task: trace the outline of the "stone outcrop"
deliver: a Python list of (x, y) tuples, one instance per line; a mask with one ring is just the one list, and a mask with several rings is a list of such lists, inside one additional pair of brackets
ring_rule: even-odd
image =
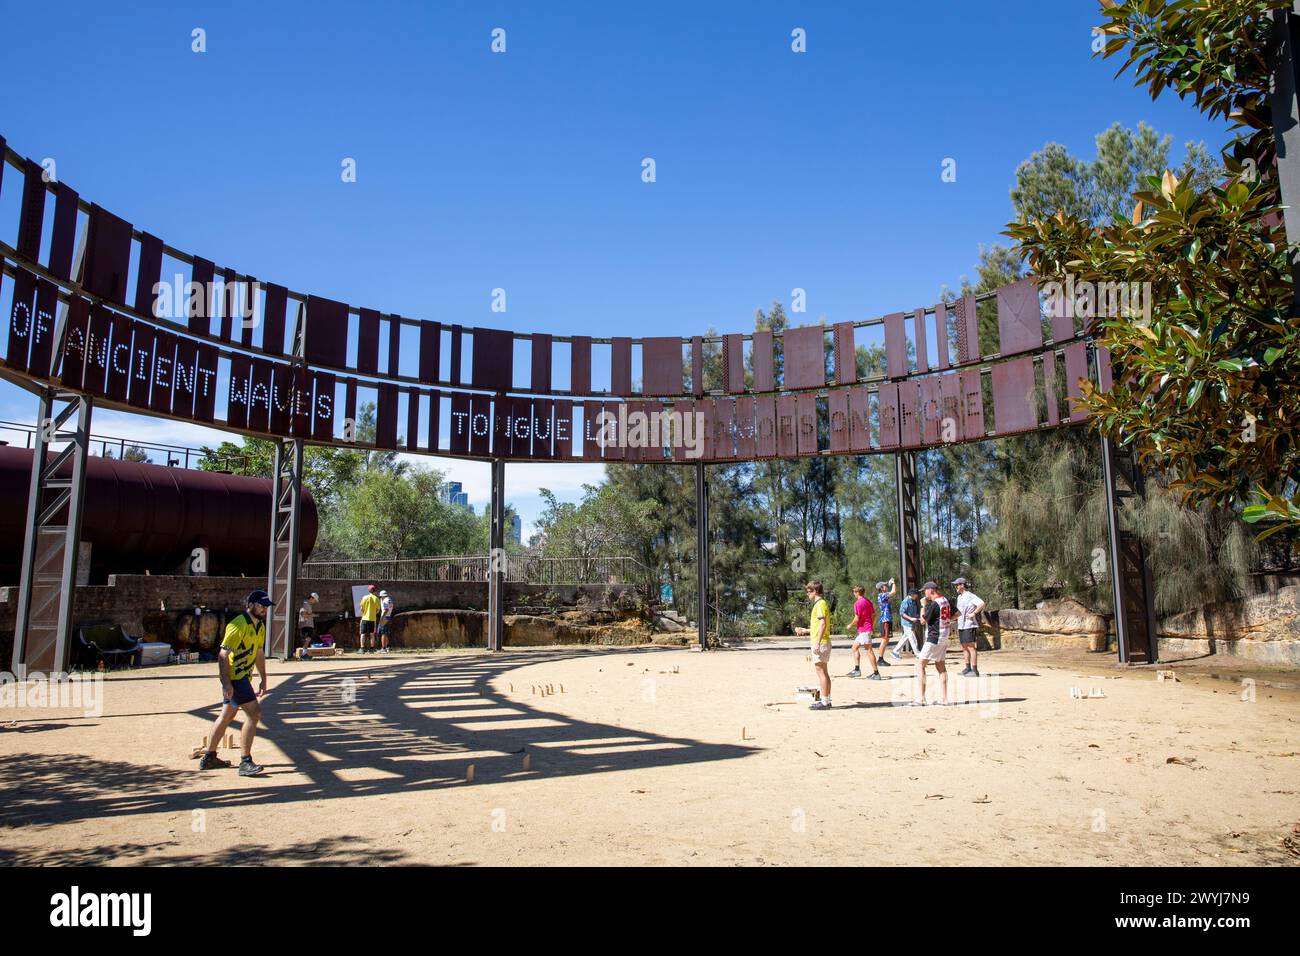
[(1289, 586), (1270, 593), (1255, 594), (1241, 600), (1202, 607), (1163, 619), (1159, 625), (1161, 653), (1174, 652), (1179, 656), (1216, 653), (1267, 663), (1300, 665), (1300, 586)]
[(981, 637), (988, 640), (990, 647), (1014, 649), (1035, 649), (1072, 648), (1098, 651), (1106, 649), (1109, 630), (1109, 617), (1093, 612), (1075, 599), (1043, 602), (1034, 609), (1003, 609), (997, 612), (995, 619), (981, 628)]

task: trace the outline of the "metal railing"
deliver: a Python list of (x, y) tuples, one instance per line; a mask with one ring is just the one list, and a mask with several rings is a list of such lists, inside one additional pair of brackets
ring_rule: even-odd
[[(338, 561), (313, 561), (302, 564), (302, 577), (328, 580), (486, 582), (491, 558), (485, 555)], [(505, 558), (506, 582), (545, 585), (649, 584), (654, 575), (635, 558), (624, 556), (582, 558), (518, 555)]]
[[(216, 463), (219, 470), (228, 471), (247, 464), (248, 455), (216, 456), (197, 448), (91, 434), (89, 441), (89, 454), (99, 457), (112, 457), (123, 461), (129, 452), (136, 456), (135, 460), (172, 467), (199, 468), (205, 462)], [(22, 436), (22, 447), (32, 449), (36, 430), (34, 425), (0, 420), (0, 444), (18, 446), (17, 434)], [(53, 442), (58, 444), (58, 435)]]

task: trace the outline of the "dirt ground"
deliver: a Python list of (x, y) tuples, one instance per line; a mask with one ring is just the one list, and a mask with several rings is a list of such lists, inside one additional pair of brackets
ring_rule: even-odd
[[(764, 643), (706, 654), (664, 649), (556, 649), (384, 656), (270, 665), (271, 687), (254, 756), (268, 768), (262, 779), (239, 778), (233, 769), (200, 773), (190, 755), (215, 712), (219, 688), (213, 664), (181, 665), (108, 676), (99, 717), (68, 709), (0, 708), (0, 864), (772, 864), (1296, 865), (1300, 857), (1300, 689), (1261, 680), (1251, 701), (1239, 681), (1200, 676), (1159, 684), (1151, 670), (1121, 672), (1109, 657), (1062, 659), (1004, 651), (981, 654), (982, 679), (957, 678), (958, 654), (949, 654), (953, 707), (908, 707), (914, 684), (910, 660), (886, 669), (884, 682), (836, 678), (831, 712), (810, 712), (794, 691), (813, 682), (802, 641)], [(852, 666), (847, 647), (837, 645), (830, 666), (837, 676)]]

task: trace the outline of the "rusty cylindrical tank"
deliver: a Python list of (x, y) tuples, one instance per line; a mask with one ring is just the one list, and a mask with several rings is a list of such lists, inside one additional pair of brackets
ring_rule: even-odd
[[(195, 547), (208, 548), (208, 574), (264, 576), (268, 565), (273, 482), (262, 479), (93, 457), (88, 457), (81, 540), (91, 543), (91, 580), (102, 581), (110, 573), (178, 573)], [(29, 449), (0, 447), (0, 576), (5, 584), (18, 583), (33, 454)], [(313, 549), (318, 529), (318, 514), (310, 493), (304, 488), (301, 511), (300, 548), (304, 561)], [(70, 464), (63, 467), (63, 475), (70, 475)]]

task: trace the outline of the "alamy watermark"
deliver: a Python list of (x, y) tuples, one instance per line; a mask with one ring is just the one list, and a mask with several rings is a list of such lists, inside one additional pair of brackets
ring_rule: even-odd
[(0, 711), (21, 708), (54, 709), (80, 709), (84, 717), (99, 717), (103, 715), (103, 692), (104, 678), (102, 673), (52, 673), (47, 675), (39, 672), (32, 672), (24, 680), (7, 671), (0, 673)]
[(1073, 274), (1067, 273), (1064, 282), (1051, 281), (1043, 284), (1042, 289), (1050, 315), (1063, 315), (1081, 319), (1110, 318), (1140, 319), (1143, 324), (1150, 323), (1152, 304), (1151, 282), (1094, 282), (1089, 280), (1079, 281)]
[(637, 410), (629, 412), (626, 404), (620, 404), (617, 414), (603, 410), (596, 418), (596, 443), (602, 448), (662, 448), (666, 446), (684, 449), (686, 458), (699, 458), (703, 456), (705, 429), (703, 412), (685, 412), (669, 409), (647, 412)]

